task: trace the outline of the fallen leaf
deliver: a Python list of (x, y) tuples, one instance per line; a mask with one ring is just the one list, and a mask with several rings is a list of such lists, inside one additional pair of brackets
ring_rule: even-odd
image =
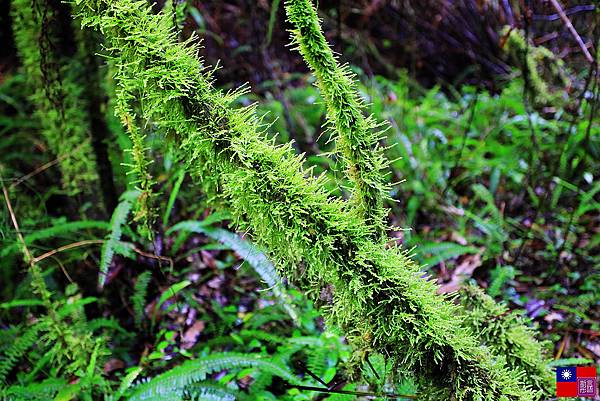
[(122, 360), (114, 358), (111, 358), (104, 364), (103, 371), (106, 375), (107, 374), (115, 370), (123, 369), (125, 367), (125, 363)]
[(552, 311), (544, 317), (544, 320), (549, 323), (551, 323), (555, 321), (562, 321), (564, 318), (562, 314)]
[(181, 348), (186, 350), (192, 348), (196, 343), (197, 338), (205, 328), (205, 324), (204, 321), (196, 321), (190, 328), (186, 330), (182, 338)]
[(459, 233), (455, 231), (453, 231), (450, 237), (451, 241), (455, 242), (463, 246), (466, 246), (468, 243), (464, 236), (463, 236)]
[(477, 267), (481, 266), (482, 262), (481, 257), (481, 253), (470, 255), (465, 256), (460, 264), (452, 271), (450, 281), (440, 286), (437, 293), (447, 293), (457, 291), (460, 287), (463, 281), (471, 277), (474, 271)]

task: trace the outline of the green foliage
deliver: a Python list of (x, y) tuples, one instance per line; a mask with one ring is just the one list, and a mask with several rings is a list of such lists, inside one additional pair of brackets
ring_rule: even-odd
[[(192, 283), (188, 280), (184, 280), (174, 284), (165, 290), (161, 295), (155, 307), (156, 311), (160, 310), (161, 306), (169, 299), (176, 296), (179, 292), (190, 285)], [(153, 325), (156, 314), (155, 312), (152, 319)]]
[(24, 356), (27, 351), (37, 342), (40, 329), (40, 325), (34, 325), (23, 331), (16, 341), (5, 350), (3, 350), (3, 355), (0, 361), (0, 382), (5, 382), (7, 374), (11, 371), (17, 361)]
[(131, 298), (133, 306), (135, 323), (138, 328), (140, 328), (145, 314), (144, 310), (146, 303), (146, 298), (149, 284), (153, 274), (149, 271), (145, 271), (138, 276), (134, 288), (134, 293)]
[(180, 222), (171, 228), (167, 233), (183, 230), (204, 234), (224, 244), (232, 249), (250, 265), (267, 285), (270, 291), (280, 300), (282, 305), (291, 318), (297, 323), (299, 318), (297, 312), (291, 303), (283, 285), (282, 280), (275, 268), (264, 253), (263, 253), (251, 243), (241, 238), (235, 234), (223, 229), (213, 228), (207, 225), (211, 221), (205, 220), (201, 222), (190, 221)]
[(65, 379), (50, 378), (38, 383), (32, 383), (25, 385), (14, 385), (0, 390), (0, 396), (1, 396), (8, 401), (27, 401), (31, 400), (34, 401), (52, 399), (63, 388), (68, 384)]
[(188, 386), (193, 383), (203, 381), (211, 374), (227, 369), (238, 369), (250, 367), (258, 368), (275, 376), (281, 377), (294, 384), (299, 382), (297, 378), (288, 372), (287, 368), (257, 355), (247, 355), (232, 353), (213, 353), (207, 356), (188, 361), (177, 367), (135, 387), (133, 393), (127, 400), (132, 401), (138, 401), (150, 398), (157, 399), (166, 395), (182, 397)]
[[(596, 206), (589, 196), (597, 186), (592, 171), (598, 170), (598, 163), (591, 161), (598, 144), (598, 124), (591, 131), (588, 152), (581, 148), (595, 98), (584, 99), (575, 114), (559, 108), (552, 116), (535, 110), (530, 114), (538, 146), (533, 143), (523, 99), (523, 81), (518, 79), (509, 82), (498, 95), (482, 92), (475, 95), (475, 88), (463, 87), (461, 93), (447, 94), (439, 86), (424, 91), (406, 76), (397, 81), (390, 81), (380, 77), (368, 80), (361, 90), (372, 104), (370, 111), (392, 123), (392, 129), (388, 130), (388, 142), (399, 144), (388, 151), (396, 176), (403, 175), (406, 180), (393, 194), (401, 206), (393, 206), (393, 214), (404, 217), (404, 224), (414, 230), (402, 232), (408, 246), (418, 246), (415, 251), (419, 262), (425, 263), (430, 256), (421, 252), (420, 245), (429, 246), (430, 242), (447, 242), (450, 235), (456, 244), (483, 249), (482, 263), (496, 265), (499, 255), (514, 255), (523, 242), (534, 238), (544, 244), (536, 256), (552, 266), (559, 257), (561, 248), (570, 250), (590, 264), (593, 244), (574, 248), (577, 236), (585, 235), (585, 229), (574, 222), (579, 210), (589, 214)], [(523, 206), (541, 209), (529, 233), (525, 222), (533, 216), (524, 212)], [(568, 224), (571, 234), (563, 245), (564, 229)], [(514, 265), (514, 261), (508, 256), (501, 264)], [(445, 261), (453, 263), (458, 256), (450, 255)], [(569, 184), (559, 179), (570, 175)], [(546, 269), (540, 272), (544, 276), (552, 271)], [(549, 225), (557, 224), (553, 232)], [(580, 165), (583, 171), (575, 173)], [(545, 206), (541, 204), (546, 196)]]
[[(76, 0), (82, 22), (104, 34), (104, 56), (113, 74), (106, 86), (115, 90), (109, 105), (126, 128), (114, 127), (121, 149), (131, 148), (122, 158), (139, 196), (123, 199), (110, 221), (53, 219), (40, 224), (34, 214), (26, 214), (25, 243), (33, 252), (51, 250), (43, 260), (25, 257), (26, 275), (14, 258), (23, 245), (4, 235), (7, 215), (1, 215), (2, 257), (9, 257), (7, 279), (0, 310), (6, 339), (0, 340), (0, 399), (160, 400), (351, 400), (357, 396), (300, 390), (292, 384), (322, 386), (303, 366), (331, 385), (342, 378), (361, 380), (344, 388), (412, 394), (423, 400), (542, 400), (552, 388), (549, 369), (557, 363), (582, 364), (591, 361), (574, 357), (547, 364), (544, 342), (539, 342), (530, 323), (472, 286), (455, 295), (436, 295), (438, 288), (426, 271), (441, 269), (440, 279), (458, 276), (461, 264), (479, 268), (473, 280), (489, 276), (488, 294), (522, 305), (537, 294), (515, 292), (514, 282), (551, 276), (552, 267), (532, 278), (514, 255), (525, 239), (534, 239), (542, 262), (572, 258), (571, 267), (592, 265), (599, 234), (587, 232), (597, 217), (599, 184), (593, 182), (597, 161), (593, 158), (598, 136), (589, 98), (577, 112), (590, 120), (568, 123), (562, 107), (550, 118), (545, 111), (527, 113), (522, 100), (522, 82), (515, 80), (497, 94), (476, 93), (469, 86), (449, 96), (438, 87), (425, 91), (403, 76), (397, 83), (376, 77), (363, 86), (334, 57), (320, 28), (315, 6), (309, 0), (287, 0), (286, 7), (297, 47), (314, 73), (326, 107), (316, 103), (317, 89), (296, 87), (282, 94), (292, 109), (273, 101), (257, 106), (239, 107), (256, 99), (241, 91), (224, 93), (214, 88), (212, 72), (200, 63), (194, 37), (182, 43), (180, 32), (188, 11), (206, 32), (200, 12), (185, 1), (166, 2), (161, 12), (142, 0)], [(556, 332), (579, 323), (598, 331), (593, 312), (598, 303), (597, 273), (584, 281), (579, 270), (557, 262), (566, 278), (582, 294), (553, 303)], [(391, 196), (400, 202), (391, 205), (395, 225), (401, 218), (416, 230), (395, 232), (399, 245), (421, 245), (409, 253), (386, 239), (385, 201)], [(289, 142), (299, 125), (308, 138), (319, 133), (325, 107), (330, 130), (314, 142), (307, 159), (298, 155)], [(64, 239), (102, 238), (108, 232), (98, 259), (95, 249), (61, 252)], [(103, 286), (110, 266), (115, 285), (107, 286), (99, 299), (87, 296), (89, 269), (99, 265), (98, 285)], [(522, 232), (529, 210), (515, 217), (513, 201), (549, 206)], [(406, 184), (393, 188), (384, 174), (390, 156), (393, 176), (408, 175)], [(255, 294), (256, 276), (246, 277), (239, 265), (252, 268), (271, 290)], [(8, 129), (35, 130), (37, 123), (27, 125), (21, 112)], [(367, 106), (379, 120), (391, 123), (385, 139), (374, 118), (362, 115)], [(267, 44), (272, 32), (279, 1), (272, 1)], [(134, 211), (140, 237), (126, 224), (131, 207)], [(352, 190), (350, 202), (342, 200), (348, 182), (336, 169), (344, 169)], [(573, 290), (561, 281), (546, 296)], [(529, 65), (532, 80), (541, 79), (539, 62)], [(286, 114), (302, 123), (270, 121)], [(77, 70), (70, 60), (62, 60), (64, 73)], [(0, 150), (20, 144), (11, 134)], [(536, 163), (555, 163), (556, 170), (538, 168)], [(541, 100), (547, 88), (534, 85)], [(547, 221), (555, 218), (562, 226), (548, 227)], [(383, 149), (381, 139), (399, 146)], [(217, 222), (242, 234), (214, 227)], [(259, 119), (262, 109), (274, 113)], [(17, 10), (30, 6), (17, 0)], [(299, 295), (296, 285), (312, 302)]]
[(273, 30), (276, 21), (277, 13), (278, 12), (281, 1), (282, 0), (272, 0), (270, 7), (270, 13), (267, 32), (265, 43), (266, 47), (267, 46), (271, 43)]
[[(41, 229), (38, 229), (30, 234), (24, 236), (25, 244), (30, 248), (35, 242), (39, 241), (59, 238), (67, 234), (80, 232), (84, 230), (95, 229), (109, 230), (110, 226), (107, 222), (103, 221), (87, 220), (69, 222), (60, 220), (50, 227)], [(14, 238), (11, 243), (3, 246), (2, 250), (0, 250), (0, 257), (5, 258), (12, 254), (20, 251), (20, 245)]]
[[(35, 368), (29, 375), (35, 375), (39, 370), (49, 368), (65, 374), (79, 376), (85, 384), (90, 384), (96, 377), (98, 367), (89, 365), (100, 355), (104, 355), (107, 351), (103, 347), (103, 341), (101, 337), (94, 339), (83, 314), (83, 306), (94, 300), (82, 298), (78, 293), (68, 293), (64, 302), (56, 301), (51, 304), (51, 309), (35, 323), (28, 328), (19, 328), (17, 336), (19, 340), (2, 350), (0, 368), (0, 373), (4, 381), (7, 375), (22, 358), (26, 358), (34, 364)], [(7, 394), (30, 391), (17, 386), (5, 388)], [(76, 291), (75, 287), (68, 291)], [(30, 349), (35, 345), (35, 350)]]
[(500, 295), (502, 288), (509, 280), (514, 279), (515, 273), (514, 267), (510, 266), (497, 266), (491, 273), (491, 281), (487, 293), (492, 297), (496, 297)]
[(201, 384), (197, 384), (188, 387), (187, 391), (187, 395), (191, 400), (196, 401), (235, 401), (236, 397), (234, 393), (225, 389), (213, 385)]
[(182, 184), (185, 177), (185, 172), (186, 171), (182, 170), (178, 173), (176, 181), (174, 185), (168, 201), (167, 206), (163, 215), (163, 221), (162, 219), (163, 226), (167, 227), (169, 216), (171, 213), (176, 199)]

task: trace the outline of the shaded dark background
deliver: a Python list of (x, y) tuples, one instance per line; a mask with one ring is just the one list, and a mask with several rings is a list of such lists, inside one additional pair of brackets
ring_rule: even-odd
[[(338, 53), (343, 54), (343, 60), (361, 68), (368, 75), (381, 75), (393, 78), (399, 69), (405, 69), (425, 87), (439, 83), (459, 86), (466, 83), (480, 85), (492, 90), (497, 90), (503, 76), (509, 74), (513, 65), (502, 48), (503, 40), (501, 29), (505, 26), (523, 30), (526, 24), (533, 44), (546, 46), (576, 72), (587, 63), (578, 45), (549, 0), (470, 0), (460, 1), (436, 0), (322, 0), (318, 5), (328, 39)], [(306, 72), (306, 68), (299, 55), (290, 48), (289, 24), (285, 21), (284, 0), (280, 1), (276, 10), (271, 40), (267, 38), (271, 9), (279, 1), (267, 0), (210, 0), (188, 2), (189, 6), (195, 8), (188, 16), (183, 27), (184, 38), (196, 33), (203, 41), (205, 59), (209, 65), (222, 65), (216, 76), (220, 84), (237, 85), (249, 82), (254, 90), (261, 90), (263, 84), (281, 80), (290, 81), (296, 72)], [(562, 6), (585, 43), (590, 47), (600, 18), (598, 1), (561, 1)], [(0, 75), (15, 66), (15, 52), (12, 40), (9, 1), (3, 0), (0, 5)]]
[[(462, 1), (432, 0), (325, 0), (318, 3), (328, 40), (347, 62), (360, 67), (366, 74), (393, 77), (399, 68), (405, 69), (425, 87), (440, 83), (459, 85), (466, 83), (486, 86), (496, 90), (498, 78), (509, 74), (513, 66), (503, 50), (501, 30), (505, 25), (524, 30), (525, 23), (523, 10), (529, 10), (527, 23), (530, 37), (535, 44), (543, 44), (576, 71), (586, 62), (576, 42), (549, 1), (469, 0)], [(283, 1), (278, 6), (271, 42), (267, 45), (268, 22), (271, 10), (271, 1), (216, 0), (193, 2), (202, 17), (203, 27), (190, 17), (186, 22), (185, 35), (195, 31), (203, 38), (207, 63), (214, 65), (220, 60), (224, 67), (217, 75), (223, 83), (241, 83), (250, 82), (254, 89), (259, 89), (260, 84), (275, 77), (286, 79), (291, 73), (307, 71), (297, 52), (290, 51), (289, 26), (285, 21)], [(589, 45), (599, 20), (598, 5), (593, 2), (568, 1), (560, 3), (585, 43)]]

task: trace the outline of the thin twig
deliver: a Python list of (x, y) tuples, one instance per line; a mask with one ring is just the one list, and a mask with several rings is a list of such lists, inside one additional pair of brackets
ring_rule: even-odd
[(594, 63), (594, 59), (590, 53), (587, 47), (578, 33), (572, 24), (569, 18), (565, 13), (558, 1), (559, 0), (550, 0), (550, 1), (556, 10), (566, 26), (573, 36), (584, 54), (588, 62), (592, 64)]
[(53, 257), (53, 258), (59, 266), (63, 273), (71, 284), (75, 284), (74, 280), (71, 277), (66, 269), (63, 264), (58, 257)]
[(319, 383), (327, 388), (330, 388), (327, 383), (326, 383), (319, 377), (315, 374), (306, 366), (302, 363), (297, 364), (299, 365), (300, 369), (306, 373)]
[(357, 391), (345, 390), (338, 390), (316, 387), (312, 386), (296, 385), (286, 383), (287, 387), (295, 388), (300, 390), (313, 391), (330, 394), (340, 394), (362, 396), (369, 396), (395, 398), (400, 398), (417, 399), (417, 395), (407, 394), (383, 393), (377, 393)]
[(170, 266), (171, 269), (175, 268), (174, 267), (174, 262), (172, 258), (160, 256), (143, 251), (138, 248), (134, 247), (133, 246), (132, 250), (142, 256), (154, 259), (161, 261), (168, 262)]
[(1, 176), (0, 177), (0, 181), (5, 200), (11, 220), (16, 232), (19, 242), (21, 242), (25, 256), (27, 260), (25, 261), (31, 266), (35, 264), (34, 260), (27, 246), (23, 236), (20, 230), (17, 219), (12, 207), (8, 193), (7, 189)]
[(88, 245), (103, 244), (106, 240), (84, 240), (73, 243), (65, 245), (47, 252), (33, 259), (33, 263), (36, 263), (48, 257), (52, 256), (57, 253), (68, 250)]
[(38, 167), (31, 172), (17, 179), (10, 185), (10, 189), (12, 189), (20, 184), (25, 181), (42, 172), (66, 159), (77, 152), (85, 143), (85, 142), (75, 148), (73, 151), (59, 156), (53, 160), (46, 163)]
[(4, 184), (3, 178), (0, 174), (0, 182), (7, 207), (13, 225), (16, 232), (18, 241), (21, 243), (25, 261), (29, 266), (29, 270), (32, 277), (32, 287), (38, 291), (47, 309), (50, 316), (54, 318), (56, 312), (52, 307), (50, 294), (45, 287), (45, 283), (41, 271), (36, 264), (21, 232), (19, 226), (17, 219), (11, 204), (7, 188)]
[(381, 379), (379, 375), (373, 366), (367, 354), (366, 359), (367, 363), (369, 367), (372, 371), (376, 377), (377, 379), (377, 380), (381, 381)]

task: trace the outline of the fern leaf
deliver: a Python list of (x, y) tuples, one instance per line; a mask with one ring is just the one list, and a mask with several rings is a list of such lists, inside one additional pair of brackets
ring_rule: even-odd
[(205, 383), (199, 383), (187, 387), (185, 392), (187, 396), (190, 400), (195, 401), (235, 401), (236, 397), (234, 393), (227, 389), (222, 387), (211, 384)]
[(98, 286), (101, 290), (104, 286), (108, 272), (109, 267), (115, 253), (115, 248), (120, 247), (120, 240), (122, 233), (122, 226), (125, 224), (132, 206), (132, 197), (138, 192), (132, 191), (128, 191), (122, 196), (122, 200), (114, 211), (111, 220), (109, 237), (104, 243), (102, 248), (98, 281)]
[(169, 217), (180, 189), (183, 181), (185, 177), (185, 170), (181, 170), (178, 174), (177, 179), (170, 194), (168, 201), (167, 206), (164, 213), (162, 222), (165, 227), (167, 226)]
[(216, 353), (199, 359), (188, 361), (144, 383), (137, 386), (129, 401), (137, 401), (146, 400), (153, 397), (160, 397), (164, 395), (183, 395), (187, 386), (195, 382), (204, 381), (210, 374), (226, 370), (253, 367), (282, 378), (293, 384), (299, 384), (298, 378), (291, 374), (286, 367), (275, 363), (259, 355), (230, 353)]
[(87, 328), (90, 332), (94, 332), (101, 329), (109, 329), (122, 335), (134, 335), (134, 333), (131, 333), (125, 330), (114, 317), (109, 318), (99, 318), (91, 320), (87, 322)]
[(116, 401), (120, 400), (127, 390), (131, 387), (132, 383), (136, 380), (140, 373), (142, 372), (143, 368), (138, 366), (134, 368), (125, 376), (121, 382), (117, 391), (111, 401)]
[(0, 382), (4, 382), (7, 376), (18, 361), (27, 351), (31, 347), (40, 339), (38, 335), (41, 329), (41, 324), (35, 324), (29, 328), (20, 336), (16, 340), (5, 352), (0, 361)]
[(174, 284), (162, 293), (154, 309), (154, 312), (152, 316), (152, 326), (154, 326), (155, 320), (157, 315), (160, 310), (161, 306), (170, 298), (174, 297), (174, 296), (192, 283), (188, 280), (184, 280), (180, 282), (175, 284)]
[(273, 265), (264, 253), (259, 250), (255, 245), (248, 241), (243, 239), (236, 234), (223, 229), (218, 228), (208, 227), (204, 222), (190, 221), (185, 221), (174, 225), (170, 231), (175, 231), (184, 230), (203, 234), (227, 246), (234, 251), (250, 265), (267, 285), (276, 297), (280, 299), (285, 310), (295, 322), (299, 321), (298, 313), (293, 306), (282, 284), (282, 279)]
[(162, 293), (156, 306), (156, 310), (159, 310), (160, 308), (168, 299), (173, 297), (179, 292), (191, 284), (191, 281), (187, 280), (184, 280), (180, 282), (172, 285), (167, 290)]
[[(77, 232), (88, 229), (95, 229), (110, 230), (110, 224), (104, 221), (86, 220), (83, 221), (69, 222), (62, 222), (51, 227), (38, 230), (28, 235), (24, 236), (25, 243), (29, 246), (36, 241), (47, 239), (52, 239), (64, 234)], [(4, 258), (14, 253), (19, 251), (19, 244), (15, 242), (15, 243), (7, 246), (0, 251), (0, 257)]]
[(146, 304), (146, 300), (148, 285), (152, 277), (151, 271), (145, 271), (138, 277), (134, 287), (134, 293), (132, 297), (133, 308), (134, 312), (134, 317), (135, 323), (138, 328), (141, 327), (141, 323), (144, 316), (144, 309)]
[(4, 389), (0, 389), (0, 399), (8, 401), (46, 401), (54, 398), (55, 395), (68, 384), (65, 379), (59, 378), (50, 378), (38, 383), (32, 383), (25, 385), (13, 385)]

